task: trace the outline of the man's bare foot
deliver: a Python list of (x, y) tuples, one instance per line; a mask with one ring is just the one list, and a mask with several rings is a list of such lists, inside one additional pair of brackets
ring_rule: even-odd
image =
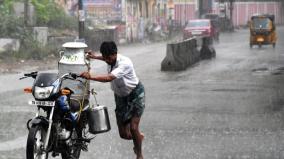
[(137, 154), (137, 151), (135, 145), (133, 148), (134, 153)]
[[(145, 136), (143, 133), (140, 133), (141, 141), (143, 141)], [(134, 153), (137, 154), (137, 150), (135, 146), (133, 148)]]
[(143, 159), (143, 156), (137, 156), (137, 158), (135, 159)]
[(145, 135), (143, 133), (140, 133), (141, 139), (143, 142)]

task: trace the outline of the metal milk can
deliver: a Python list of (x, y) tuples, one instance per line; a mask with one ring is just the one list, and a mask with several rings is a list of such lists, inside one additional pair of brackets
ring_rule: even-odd
[[(61, 51), (60, 54), (61, 58), (58, 63), (58, 70), (59, 76), (70, 72), (79, 74), (85, 71), (89, 71), (90, 67), (90, 64), (88, 60), (86, 60), (84, 50), (87, 46), (85, 43), (79, 42), (67, 42), (62, 45), (65, 51)], [(89, 81), (85, 79), (82, 79), (82, 83), (78, 81), (70, 80), (66, 79), (68, 80), (63, 81), (62, 86), (62, 88), (67, 87), (74, 91), (74, 93), (71, 97), (82, 104), (84, 101), (84, 105), (88, 104), (90, 86)]]

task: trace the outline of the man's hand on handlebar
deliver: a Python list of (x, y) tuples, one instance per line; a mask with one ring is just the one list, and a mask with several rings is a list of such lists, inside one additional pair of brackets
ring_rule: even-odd
[(80, 77), (87, 79), (90, 79), (91, 77), (90, 73), (88, 72), (84, 72), (80, 74)]

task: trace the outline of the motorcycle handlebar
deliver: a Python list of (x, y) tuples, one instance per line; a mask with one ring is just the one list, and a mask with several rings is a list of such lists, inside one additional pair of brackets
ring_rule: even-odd
[(26, 76), (19, 78), (19, 80), (21, 80), (27, 78), (27, 76)]
[[(78, 74), (74, 73), (70, 72), (71, 73), (67, 73), (61, 76), (61, 78), (66, 79), (77, 80), (77, 78), (82, 77)], [(30, 73), (25, 73), (23, 77), (20, 78), (20, 80), (24, 79), (29, 77), (36, 78), (38, 72), (32, 72)]]
[[(81, 77), (82, 78), (79, 74), (69, 72), (71, 73), (67, 74), (64, 74), (67, 75), (63, 78), (68, 79), (78, 81), (82, 83), (84, 82), (77, 78)], [(63, 75), (63, 76), (64, 76), (65, 75)]]
[(79, 76), (80, 78), (80, 75), (75, 73), (70, 73), (70, 75), (72, 78), (77, 79)]
[(35, 72), (27, 73), (24, 74), (24, 77), (21, 77), (20, 80), (24, 79), (28, 77), (31, 77), (35, 79), (36, 77), (38, 72), (36, 70)]
[(81, 81), (77, 79), (82, 76), (78, 75), (80, 74), (73, 73), (69, 72), (71, 73), (67, 73), (61, 76), (62, 79), (68, 79), (72, 80)]

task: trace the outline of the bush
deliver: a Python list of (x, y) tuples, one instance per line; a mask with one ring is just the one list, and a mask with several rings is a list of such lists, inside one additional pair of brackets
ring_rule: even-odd
[[(48, 46), (44, 47), (40, 44), (34, 38), (32, 29), (28, 27), (25, 27), (24, 23), (24, 19), (14, 16), (11, 12), (11, 7), (14, 2), (19, 0), (6, 0), (1, 4), (0, 2), (0, 38), (12, 38), (19, 39), (21, 44), (19, 52), (2, 52), (0, 55), (0, 59), (14, 59), (12, 58), (21, 59), (32, 59), (41, 60), (49, 56), (58, 56), (56, 48)], [(76, 18), (66, 15), (64, 11), (60, 8), (53, 2), (50, 2), (50, 0), (31, 0), (36, 10), (36, 17), (38, 26), (46, 26), (57, 29), (66, 29), (73, 30), (78, 28), (78, 24)]]
[(32, 31), (27, 31), (21, 40), (21, 46), (20, 51), (15, 54), (16, 59), (17, 58), (26, 59), (31, 59), (40, 60), (47, 56), (48, 54), (44, 48), (40, 46), (40, 44), (36, 41), (32, 35), (32, 34), (27, 33)]
[(0, 27), (0, 37), (11, 38), (17, 38), (22, 35), (21, 34), (23, 31), (23, 27), (22, 27), (24, 24), (23, 18), (19, 18), (12, 15), (7, 15), (3, 14), (5, 15), (0, 16), (0, 22), (1, 20)]
[(32, 0), (32, 4), (35, 6), (36, 12), (36, 21), (38, 26), (46, 26), (54, 28), (65, 29), (77, 29), (77, 19), (74, 17), (69, 16), (65, 14), (64, 10), (55, 3), (54, 2), (50, 2), (50, 0)]
[(20, 49), (18, 52), (2, 52), (0, 55), (0, 59), (7, 59), (11, 58), (22, 59), (34, 59), (39, 60), (43, 59), (48, 56), (52, 55), (58, 55), (53, 53), (54, 52), (55, 52), (53, 48), (41, 46), (34, 38), (31, 28), (23, 27), (23, 20), (14, 16), (10, 15), (6, 15), (8, 16), (0, 16), (0, 21), (2, 21), (2, 23), (0, 23), (0, 37), (3, 38), (12, 38), (19, 39), (21, 44)]

